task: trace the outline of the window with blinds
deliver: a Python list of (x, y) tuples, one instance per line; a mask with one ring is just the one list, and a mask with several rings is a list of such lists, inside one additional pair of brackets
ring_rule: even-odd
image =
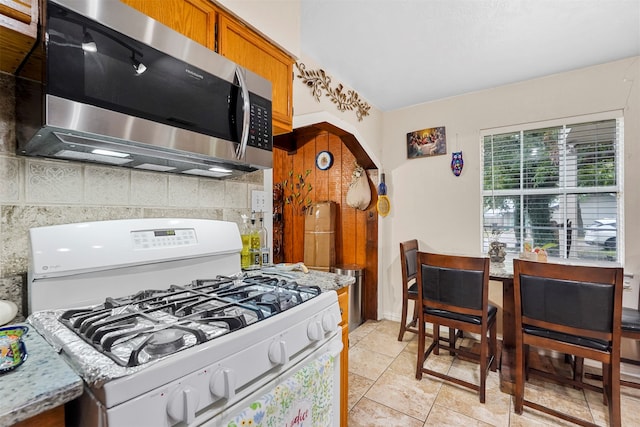
[(482, 132), (482, 198), (483, 252), (487, 253), (490, 241), (498, 241), (506, 244), (507, 253), (517, 254), (523, 251), (526, 243), (545, 249), (550, 257), (605, 261), (620, 261), (623, 235), (621, 219), (622, 205), (622, 117), (616, 117), (590, 121), (566, 120), (534, 128), (489, 130)]

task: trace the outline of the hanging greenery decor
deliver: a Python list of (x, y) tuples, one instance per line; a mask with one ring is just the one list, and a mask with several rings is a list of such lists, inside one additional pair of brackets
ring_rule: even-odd
[(305, 64), (296, 61), (296, 66), (300, 74), (296, 76), (303, 80), (304, 84), (312, 90), (312, 95), (319, 103), (322, 90), (327, 92), (326, 94), (337, 107), (339, 111), (351, 111), (355, 110), (358, 121), (362, 121), (364, 116), (369, 115), (369, 109), (371, 108), (369, 104), (360, 99), (358, 93), (353, 90), (347, 90), (345, 94), (343, 85), (339, 84), (334, 90), (331, 86), (331, 79), (323, 69), (311, 70), (307, 70)]
[(292, 206), (294, 213), (304, 213), (311, 206), (312, 202), (309, 194), (313, 189), (312, 184), (304, 181), (310, 175), (311, 171), (310, 169), (305, 171), (304, 175), (300, 173), (294, 174), (293, 170), (289, 171), (289, 178), (284, 180), (281, 185), (284, 195), (284, 203)]

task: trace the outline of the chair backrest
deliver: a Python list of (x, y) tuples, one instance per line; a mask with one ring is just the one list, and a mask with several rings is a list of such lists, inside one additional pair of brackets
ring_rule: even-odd
[(411, 240), (400, 243), (400, 249), (401, 263), (403, 282), (405, 286), (408, 286), (411, 281), (416, 278), (417, 272), (417, 264), (418, 242), (416, 239)]
[(471, 257), (418, 252), (418, 280), (421, 286), (423, 304), (436, 309), (441, 309), (462, 314), (485, 316), (487, 311), (482, 309), (488, 305), (489, 258), (483, 257)]
[(533, 262), (514, 259), (514, 280), (516, 323), (521, 318), (521, 327), (541, 328), (559, 333), (611, 342), (614, 338), (614, 331), (620, 331), (620, 323), (622, 308), (623, 268), (596, 267)]

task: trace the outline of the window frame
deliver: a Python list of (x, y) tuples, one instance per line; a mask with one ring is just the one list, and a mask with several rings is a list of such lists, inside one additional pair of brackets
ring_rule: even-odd
[[(516, 193), (520, 196), (539, 194), (552, 194), (562, 198), (568, 193), (585, 193), (602, 194), (611, 193), (616, 194), (617, 226), (617, 238), (616, 260), (612, 261), (591, 260), (583, 258), (569, 259), (565, 255), (561, 255), (559, 259), (575, 261), (587, 264), (602, 264), (623, 265), (625, 257), (625, 248), (624, 187), (624, 113), (621, 109), (597, 113), (565, 117), (556, 119), (490, 128), (480, 129), (479, 135), (480, 149), (480, 177), (479, 181), (480, 195), (480, 249), (482, 253), (486, 253), (485, 239), (487, 238), (485, 231), (485, 210), (484, 201), (487, 196), (507, 196)], [(485, 159), (484, 140), (487, 136), (511, 133), (524, 133), (528, 131), (600, 121), (616, 120), (617, 132), (619, 136), (615, 155), (616, 185), (597, 188), (582, 189), (565, 185), (552, 188), (526, 189), (521, 186), (516, 190), (484, 190), (485, 168)], [(520, 228), (521, 237), (526, 226), (523, 222)], [(523, 151), (520, 155), (521, 169), (522, 174)], [(559, 157), (564, 157), (566, 152), (561, 152)], [(524, 246), (524, 237), (519, 240)], [(560, 239), (566, 239), (566, 234)], [(517, 251), (523, 251), (521, 246)]]

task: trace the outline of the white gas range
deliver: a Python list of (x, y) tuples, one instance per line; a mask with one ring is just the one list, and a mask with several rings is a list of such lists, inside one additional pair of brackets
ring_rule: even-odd
[(241, 242), (237, 226), (231, 222), (185, 219), (143, 219), (93, 222), (30, 229), (31, 255), (28, 283), (29, 322), (54, 346), (85, 381), (85, 394), (67, 410), (70, 424), (106, 426), (244, 425), (339, 426), (339, 354), (341, 350), (340, 313), (335, 292), (293, 282), (274, 275), (246, 275), (240, 271)]

